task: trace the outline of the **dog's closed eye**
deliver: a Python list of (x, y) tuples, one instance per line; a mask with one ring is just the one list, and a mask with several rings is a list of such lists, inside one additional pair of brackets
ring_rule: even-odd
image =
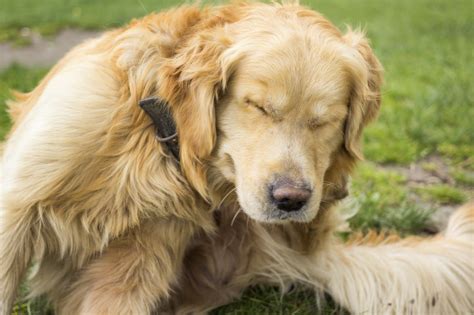
[(329, 121), (324, 119), (318, 118), (313, 118), (308, 121), (308, 125), (310, 129), (315, 130), (325, 126), (329, 124)]
[(267, 116), (270, 115), (270, 112), (263, 106), (257, 102), (252, 100), (248, 98), (245, 98), (244, 101), (247, 106), (254, 108), (261, 112), (263, 114)]

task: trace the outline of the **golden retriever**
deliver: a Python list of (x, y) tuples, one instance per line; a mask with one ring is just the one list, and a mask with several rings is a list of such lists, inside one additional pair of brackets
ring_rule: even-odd
[[(33, 92), (19, 96), (9, 105), (14, 125), (6, 143), (1, 161), (0, 230), (0, 315), (9, 314), (20, 282), (31, 260), (37, 263), (31, 279), (32, 295), (46, 294), (58, 314), (148, 314), (152, 312), (189, 314), (208, 311), (237, 297), (244, 288), (255, 283), (291, 284), (301, 283), (332, 295), (338, 303), (355, 313), (451, 314), (473, 312), (473, 269), (474, 206), (466, 206), (452, 217), (445, 233), (429, 239), (413, 238), (401, 240), (373, 235), (344, 244), (333, 235), (340, 222), (334, 205), (346, 195), (346, 181), (355, 162), (361, 158), (360, 140), (363, 127), (376, 116), (380, 103), (382, 68), (362, 34), (351, 30), (343, 34), (321, 15), (295, 3), (283, 4), (242, 3), (210, 8), (187, 6), (151, 15), (78, 46), (59, 62)], [(156, 97), (166, 101), (176, 123), (179, 140), (179, 162), (172, 156), (167, 145), (157, 140), (152, 120), (138, 105), (141, 99)]]

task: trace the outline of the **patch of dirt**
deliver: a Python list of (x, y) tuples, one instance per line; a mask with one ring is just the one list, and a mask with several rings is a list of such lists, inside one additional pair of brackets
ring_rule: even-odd
[[(448, 164), (438, 155), (431, 155), (406, 167), (394, 165), (386, 166), (379, 166), (386, 170), (395, 171), (404, 175), (407, 180), (407, 184), (410, 189), (409, 199), (423, 209), (435, 210), (428, 223), (428, 231), (434, 233), (441, 231), (445, 229), (450, 215), (460, 206), (456, 204), (441, 204), (434, 202), (430, 202), (420, 197), (416, 192), (416, 188), (431, 185), (443, 184), (445, 185), (456, 186), (456, 182), (451, 176)], [(468, 191), (468, 195), (471, 195), (472, 191)], [(462, 190), (461, 187), (455, 187)]]
[(48, 67), (53, 65), (73, 47), (87, 39), (99, 36), (102, 32), (94, 31), (88, 31), (73, 29), (65, 29), (56, 36), (51, 38), (46, 38), (37, 33), (30, 33), (26, 30), (24, 31), (31, 41), (31, 45), (24, 47), (16, 47), (10, 43), (0, 43), (0, 71), (15, 63), (30, 67)]
[(422, 185), (428, 185), (441, 184), (454, 185), (455, 183), (449, 172), (449, 167), (440, 156), (435, 155), (431, 155), (407, 167), (399, 166), (382, 166), (383, 169), (396, 171), (404, 175), (407, 180), (407, 184), (411, 187), (416, 187)]

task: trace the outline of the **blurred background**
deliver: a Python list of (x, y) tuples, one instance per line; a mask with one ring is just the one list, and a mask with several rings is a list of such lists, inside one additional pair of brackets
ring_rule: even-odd
[[(301, 2), (322, 13), (344, 31), (348, 25), (365, 29), (375, 51), (385, 68), (385, 82), (381, 114), (377, 122), (372, 124), (365, 133), (364, 146), (366, 161), (360, 164), (353, 177), (351, 197), (341, 206), (341, 211), (352, 218), (343, 238), (355, 230), (378, 229), (396, 231), (403, 234), (432, 234), (443, 227), (447, 217), (458, 205), (474, 198), (474, 59), (474, 3), (470, 0), (306, 0)], [(123, 25), (132, 19), (182, 3), (174, 0), (0, 0), (0, 141), (7, 134), (10, 124), (5, 105), (11, 90), (30, 91), (47, 72), (50, 67), (73, 46), (88, 38), (97, 36), (105, 29)], [(316, 312), (316, 302), (311, 292), (296, 290), (282, 298), (275, 288), (258, 287), (248, 290), (240, 301), (217, 310), (215, 314), (307, 314)], [(16, 306), (15, 312), (19, 314), (45, 314), (48, 308), (42, 300), (29, 301), (25, 299)], [(323, 312), (334, 313), (340, 311), (331, 301)]]

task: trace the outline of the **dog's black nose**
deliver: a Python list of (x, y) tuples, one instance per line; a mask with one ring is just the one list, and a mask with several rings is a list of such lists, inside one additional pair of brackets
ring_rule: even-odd
[(272, 202), (276, 205), (278, 209), (288, 212), (297, 211), (301, 209), (307, 202), (311, 196), (311, 191), (303, 186), (297, 184), (293, 181), (288, 179), (282, 179), (284, 180), (279, 180), (274, 184), (272, 185), (270, 194), (271, 196)]

